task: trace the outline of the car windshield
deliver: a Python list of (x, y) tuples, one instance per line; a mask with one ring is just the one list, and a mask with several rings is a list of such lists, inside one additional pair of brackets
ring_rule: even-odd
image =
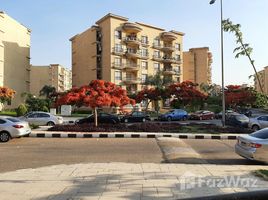
[(174, 110), (169, 110), (171, 111), (166, 112), (166, 114), (169, 114), (174, 112)]
[(22, 122), (18, 119), (14, 118), (5, 118), (8, 120), (12, 122)]
[(261, 139), (268, 139), (268, 128), (264, 129), (258, 131), (251, 134), (250, 135), (250, 136)]

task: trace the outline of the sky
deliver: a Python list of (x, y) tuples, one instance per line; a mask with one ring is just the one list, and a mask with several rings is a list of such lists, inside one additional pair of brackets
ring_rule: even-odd
[[(133, 22), (142, 22), (169, 30), (177, 30), (185, 33), (183, 44), (183, 50), (186, 51), (190, 48), (199, 47), (208, 47), (213, 54), (212, 75), (212, 81), (217, 84), (221, 84), (221, 65), (220, 32), (220, 0), (216, 0), (215, 4), (210, 5), (208, 0), (129, 0), (22, 0), (0, 0), (0, 9), (24, 25), (32, 30), (31, 41), (31, 64), (36, 65), (47, 65), (53, 63), (58, 63), (71, 68), (71, 44), (69, 40), (72, 36), (82, 32), (93, 25), (97, 20), (108, 13), (112, 13), (126, 17)], [(229, 18), (235, 23), (241, 24), (241, 30), (243, 34), (245, 42), (250, 44), (253, 49), (252, 57), (255, 62), (257, 70), (261, 70), (268, 65), (268, 23), (266, 22), (268, 15), (268, 0), (223, 0), (223, 19)], [(233, 35), (229, 33), (224, 33), (224, 56), (225, 84), (236, 84), (253, 83), (248, 77), (254, 73), (253, 69), (249, 62), (247, 57), (241, 57), (236, 60), (233, 50), (236, 46), (235, 39)]]

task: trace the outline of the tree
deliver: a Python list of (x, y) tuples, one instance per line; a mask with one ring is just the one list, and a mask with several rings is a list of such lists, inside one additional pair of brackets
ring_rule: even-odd
[(41, 96), (45, 96), (47, 99), (50, 98), (51, 95), (55, 93), (56, 93), (56, 88), (52, 86), (48, 85), (47, 85), (43, 86), (44, 87), (40, 90), (39, 95)]
[(173, 83), (172, 78), (167, 76), (162, 76), (162, 72), (160, 71), (159, 71), (154, 75), (148, 76), (146, 80), (145, 81), (144, 85), (156, 87), (154, 88), (163, 88), (168, 85), (172, 83)]
[(256, 93), (254, 89), (250, 87), (243, 87), (239, 85), (228, 85), (227, 87), (226, 85), (225, 95), (226, 105), (235, 109), (238, 107), (242, 106), (243, 107), (247, 106), (251, 106), (255, 103), (256, 99)]
[(0, 87), (0, 102), (3, 103), (10, 102), (11, 100), (12, 99), (13, 99), (16, 92), (14, 90), (7, 87)]
[(260, 88), (262, 93), (263, 93), (263, 89), (255, 66), (254, 64), (254, 60), (251, 57), (251, 56), (253, 49), (254, 48), (250, 47), (248, 43), (244, 43), (243, 39), (243, 35), (240, 29), (242, 25), (238, 24), (233, 24), (233, 22), (228, 19), (227, 20), (223, 20), (222, 25), (223, 23), (223, 27), (222, 27), (225, 32), (230, 32), (235, 34), (236, 39), (236, 43), (240, 45), (234, 49), (232, 53), (236, 53), (235, 58), (239, 58), (241, 56), (247, 56), (253, 68), (255, 73), (255, 77), (256, 77)]
[(97, 108), (100, 108), (104, 106), (119, 106), (121, 107), (128, 104), (135, 104), (135, 101), (129, 98), (126, 91), (120, 87), (117, 86), (113, 83), (102, 80), (92, 80), (89, 85), (86, 85), (79, 88), (76, 87), (71, 89), (70, 91), (65, 94), (62, 95), (57, 101), (57, 105), (62, 105), (66, 104), (68, 105), (85, 106), (90, 107), (94, 110), (95, 126), (99, 125), (98, 124), (97, 119)]
[(185, 107), (186, 106), (192, 105), (195, 103), (201, 104), (205, 100), (207, 96), (203, 93), (196, 89), (196, 86), (198, 86), (198, 84), (196, 84), (190, 81), (183, 81), (185, 82), (172, 84), (168, 87), (168, 92), (173, 98), (173, 102), (172, 100), (171, 104), (175, 105), (181, 105)]

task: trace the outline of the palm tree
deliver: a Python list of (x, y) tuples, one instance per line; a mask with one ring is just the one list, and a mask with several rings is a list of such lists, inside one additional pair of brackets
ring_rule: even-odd
[(163, 72), (159, 71), (154, 75), (148, 76), (144, 83), (144, 85), (156, 87), (155, 88), (161, 89), (166, 88), (164, 87), (170, 84), (174, 82), (173, 81), (171, 77), (163, 76), (162, 77), (162, 73)]
[(42, 86), (44, 87), (40, 90), (39, 95), (41, 96), (45, 96), (47, 99), (50, 98), (51, 94), (55, 93), (56, 92), (56, 88), (52, 86), (48, 85), (44, 85), (46, 86)]

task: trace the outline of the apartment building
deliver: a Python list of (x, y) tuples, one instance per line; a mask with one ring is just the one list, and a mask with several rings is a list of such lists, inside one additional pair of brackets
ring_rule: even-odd
[[(262, 88), (264, 93), (268, 95), (268, 66), (267, 66), (265, 67), (264, 68), (264, 69), (258, 72), (259, 80), (260, 78), (261, 86)], [(255, 89), (259, 92), (261, 92), (261, 90), (258, 82), (255, 76), (254, 86), (255, 84)]]
[(25, 92), (29, 92), (30, 86), (30, 44), (31, 30), (26, 27), (15, 20), (2, 11), (0, 11), (0, 86), (5, 86), (14, 89), (16, 92), (15, 97), (12, 101), (10, 106), (14, 108), (18, 106), (22, 102), (21, 93)]
[(46, 85), (52, 86), (55, 87), (57, 92), (63, 92), (68, 90), (71, 89), (72, 85), (72, 71), (58, 64), (49, 64), (51, 65), (41, 66), (31, 66), (30, 81), (31, 82), (30, 87), (30, 93), (36, 96), (39, 96), (39, 91)]
[(189, 80), (193, 82), (198, 83), (200, 86), (201, 83), (210, 84), (212, 83), (211, 78), (211, 65), (213, 60), (212, 59), (212, 53), (210, 52), (208, 47), (202, 47), (200, 48), (192, 48), (188, 50), (190, 51), (184, 52), (183, 53), (183, 80)]
[(135, 92), (141, 89), (145, 80), (149, 75), (153, 75), (161, 70), (164, 76), (168, 77), (173, 80), (179, 82), (183, 80), (182, 65), (182, 59), (183, 39), (184, 33), (176, 31), (167, 31), (161, 28), (139, 22), (129, 22), (128, 18), (109, 13), (98, 21), (90, 28), (83, 32), (72, 37), (70, 40), (72, 44), (72, 64), (73, 86), (79, 86), (88, 84), (91, 80), (100, 79), (113, 82), (123, 87), (129, 92)]

